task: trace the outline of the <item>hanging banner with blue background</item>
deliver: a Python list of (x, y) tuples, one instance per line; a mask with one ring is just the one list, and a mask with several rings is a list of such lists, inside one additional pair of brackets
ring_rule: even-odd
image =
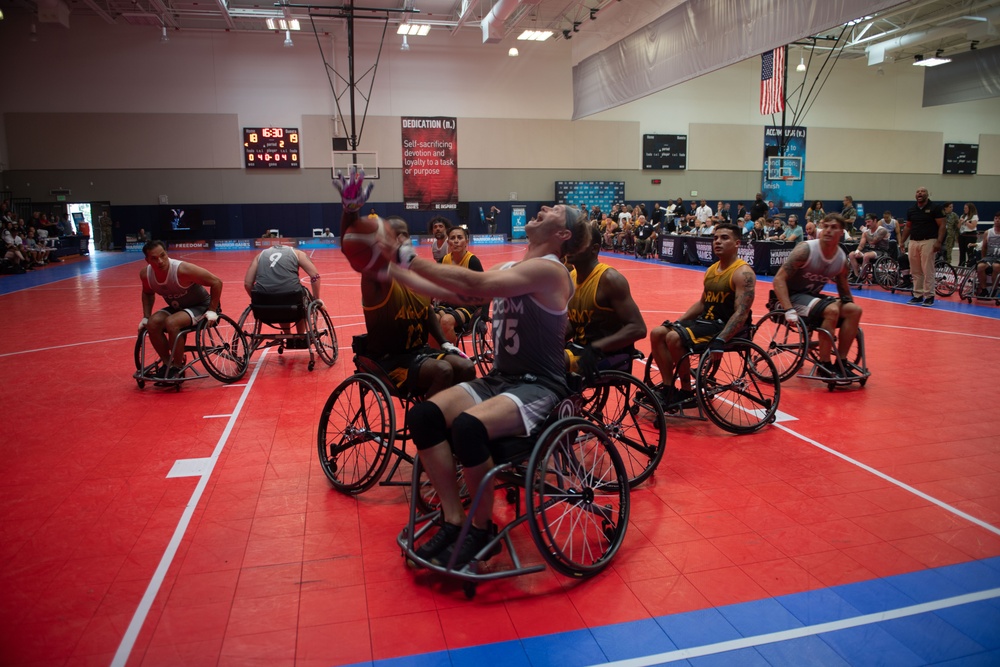
[(762, 190), (766, 201), (774, 201), (780, 209), (803, 208), (805, 180), (806, 127), (790, 126), (784, 128), (785, 144), (782, 148), (780, 139), (782, 132), (780, 127), (765, 127)]
[(526, 207), (521, 205), (516, 205), (511, 207), (512, 225), (512, 239), (521, 239), (526, 238), (526, 233), (525, 229), (526, 223)]

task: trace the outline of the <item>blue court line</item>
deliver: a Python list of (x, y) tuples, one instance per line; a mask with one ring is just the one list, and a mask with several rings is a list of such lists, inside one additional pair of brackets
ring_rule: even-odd
[(70, 263), (60, 264), (51, 264), (45, 268), (39, 269), (23, 274), (0, 276), (0, 295), (9, 294), (31, 288), (50, 284), (64, 280), (98, 272), (102, 270), (131, 263), (143, 261), (143, 257), (134, 253), (112, 252), (90, 254)]
[[(699, 665), (921, 665), (953, 661), (957, 664), (1000, 664), (1000, 558), (991, 558), (856, 583), (650, 619), (460, 649), (361, 663), (379, 667), (477, 666), (498, 664), (529, 667), (585, 667), (599, 665), (610, 667), (639, 667), (669, 663)], [(470, 622), (474, 622), (474, 610), (470, 610)]]

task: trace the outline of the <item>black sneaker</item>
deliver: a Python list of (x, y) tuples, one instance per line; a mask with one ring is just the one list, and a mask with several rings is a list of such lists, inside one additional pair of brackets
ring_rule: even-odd
[(987, 298), (988, 296), (988, 290), (984, 289), (980, 289), (977, 295), (978, 298)]
[(676, 389), (672, 392), (671, 399), (671, 403), (682, 409), (695, 407), (697, 403), (695, 392), (691, 390)]
[(838, 378), (840, 373), (839, 369), (835, 363), (827, 361), (828, 362), (820, 362), (816, 364), (816, 373), (819, 377), (830, 378)]
[[(492, 523), (486, 528), (479, 528), (471, 526), (465, 539), (459, 546), (455, 541), (447, 547), (436, 557), (432, 559), (433, 563), (443, 566), (447, 566), (455, 549), (458, 548), (456, 559), (453, 567), (457, 570), (468, 564), (478, 552), (482, 550), (490, 540), (492, 536)], [(489, 558), (490, 554), (483, 559)]]
[(170, 366), (165, 379), (171, 380), (182, 379), (186, 376), (185, 370), (181, 367)]
[(921, 305), (924, 303), (924, 299), (919, 296), (913, 296), (910, 300), (906, 302), (909, 305)]
[(926, 297), (928, 298), (924, 299), (922, 305), (926, 307), (933, 307), (935, 301), (934, 297)]
[(443, 522), (442, 527), (428, 540), (421, 546), (414, 551), (417, 557), (426, 561), (430, 560), (452, 545), (457, 539), (461, 530), (461, 526)]

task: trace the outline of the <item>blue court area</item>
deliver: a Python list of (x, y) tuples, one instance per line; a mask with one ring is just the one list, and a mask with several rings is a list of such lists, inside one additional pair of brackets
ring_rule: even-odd
[(63, 264), (55, 264), (23, 274), (0, 276), (0, 295), (8, 294), (31, 288), (85, 275), (97, 273), (102, 270), (131, 263), (139, 263), (143, 261), (143, 255), (135, 253), (107, 252), (103, 253), (94, 253), (69, 260)]
[(468, 667), (503, 664), (507, 667), (582, 667), (604, 665), (639, 667), (662, 665), (818, 666), (907, 665), (1000, 665), (1000, 557), (749, 602), (638, 621), (500, 643), (364, 663), (380, 667)]

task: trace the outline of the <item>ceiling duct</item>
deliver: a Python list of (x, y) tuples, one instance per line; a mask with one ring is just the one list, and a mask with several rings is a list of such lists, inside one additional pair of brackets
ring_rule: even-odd
[(482, 19), (481, 24), (483, 35), (483, 43), (495, 44), (500, 42), (506, 34), (505, 22), (521, 4), (537, 4), (541, 0), (498, 0), (489, 13)]

